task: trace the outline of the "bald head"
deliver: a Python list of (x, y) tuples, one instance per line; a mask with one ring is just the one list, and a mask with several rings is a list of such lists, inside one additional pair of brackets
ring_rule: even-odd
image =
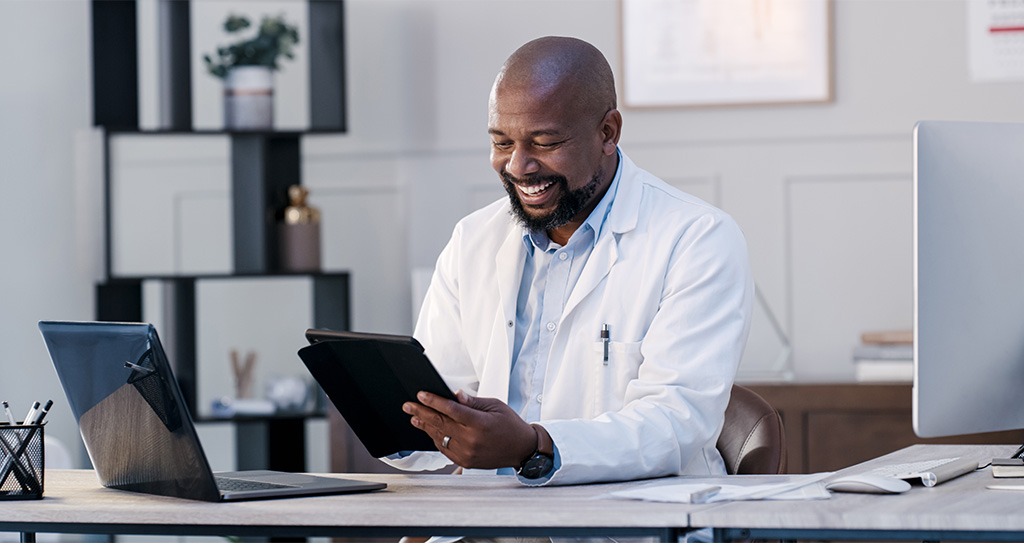
[(535, 96), (558, 94), (574, 98), (573, 102), (583, 109), (578, 114), (599, 116), (616, 107), (616, 97), (614, 79), (610, 66), (601, 52), (589, 43), (575, 38), (550, 36), (536, 39), (527, 43), (514, 52), (503, 65), (495, 81), (492, 97), (500, 91), (517, 90), (528, 90)]

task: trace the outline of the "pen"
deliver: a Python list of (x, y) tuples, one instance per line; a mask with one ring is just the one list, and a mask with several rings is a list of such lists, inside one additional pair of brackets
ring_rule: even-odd
[(609, 354), (610, 330), (608, 324), (603, 324), (600, 333), (600, 337), (603, 343), (603, 365), (608, 366)]
[(12, 426), (16, 425), (16, 422), (10, 409), (9, 403), (6, 400), (2, 402), (2, 404), (9, 424)]
[[(17, 424), (10, 409), (10, 404), (6, 400), (2, 402), (4, 410), (10, 426), (17, 426)], [(14, 454), (14, 450), (7, 442), (7, 441), (0, 436), (7, 451), (13, 456)], [(21, 432), (15, 432), (15, 436), (19, 442), (23, 441), (24, 437)], [(34, 468), (33, 468), (30, 460), (27, 461), (30, 471), (34, 473)], [(13, 461), (17, 464), (18, 464), (18, 461)]]
[(42, 410), (33, 417), (33, 424), (37, 425), (41, 425), (53, 403), (53, 400), (47, 400)]
[(25, 419), (23, 420), (23, 424), (31, 424), (35, 414), (38, 410), (41, 404), (37, 401), (35, 401), (30, 409), (26, 415)]
[(145, 373), (152, 373), (154, 370), (136, 364), (128, 361), (125, 361), (124, 367), (128, 368)]
[(721, 486), (713, 486), (690, 493), (690, 502), (696, 504), (704, 503), (711, 499), (713, 496), (721, 490)]

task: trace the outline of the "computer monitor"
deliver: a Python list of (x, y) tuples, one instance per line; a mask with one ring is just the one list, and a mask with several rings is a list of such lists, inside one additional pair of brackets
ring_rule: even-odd
[(913, 429), (921, 438), (1024, 428), (1024, 123), (921, 121), (914, 130), (914, 299), (915, 367), (913, 397)]

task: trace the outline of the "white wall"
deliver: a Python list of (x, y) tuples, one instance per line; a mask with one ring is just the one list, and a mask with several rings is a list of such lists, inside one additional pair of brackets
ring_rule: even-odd
[[(623, 149), (642, 166), (682, 188), (718, 204), (737, 218), (747, 235), (758, 287), (793, 346), (792, 366), (798, 381), (853, 380), (850, 351), (862, 330), (910, 326), (912, 316), (911, 241), (911, 130), (915, 121), (927, 118), (1024, 121), (1024, 83), (971, 83), (968, 73), (964, 2), (954, 0), (834, 0), (834, 100), (821, 104), (702, 108), (624, 109)], [(305, 138), (304, 181), (324, 216), (324, 266), (352, 270), (354, 328), (405, 333), (411, 330), (411, 270), (430, 266), (460, 216), (503, 193), (487, 161), (486, 97), (496, 69), (509, 53), (528, 39), (547, 34), (573, 35), (592, 42), (606, 53), (617, 74), (621, 72), (617, 1), (347, 0), (349, 133)], [(88, 9), (85, 2), (0, 2), (0, 19), (20, 22), (0, 39), (7, 50), (26, 53), (6, 56), (0, 94), (0, 175), (12, 206), (1, 217), (5, 267), (0, 269), (0, 365), (8, 374), (0, 395), (24, 406), (30, 398), (61, 397), (33, 323), (43, 317), (89, 318), (98, 248), (89, 228), (100, 210), (89, 186), (92, 150), (87, 138), (76, 148), (76, 132), (89, 126)], [(115, 182), (133, 191), (157, 188), (180, 207), (176, 229), (156, 227), (173, 249), (143, 260), (148, 266), (182, 271), (226, 268), (227, 146), (210, 136), (211, 145), (195, 147), (196, 142), (120, 143)], [(761, 309), (744, 366), (749, 371), (769, 370), (781, 347)], [(73, 435), (73, 425), (53, 416), (55, 434)], [(135, 248), (126, 234), (122, 256), (130, 262)], [(294, 343), (291, 332), (282, 332), (282, 343)], [(38, 372), (18, 374), (29, 362)]]
[(98, 225), (100, 198), (90, 186), (93, 172), (88, 139), (81, 134), (89, 127), (91, 101), (88, 12), (88, 2), (4, 1), (0, 3), (0, 20), (8, 22), (6, 31), (0, 33), (0, 50), (7, 52), (0, 63), (0, 181), (5, 205), (0, 213), (0, 399), (9, 400), (19, 420), (33, 400), (55, 400), (46, 433), (66, 441), (74, 450), (78, 430), (67, 410), (65, 399), (35, 324), (42, 319), (91, 319), (93, 283), (99, 276)]

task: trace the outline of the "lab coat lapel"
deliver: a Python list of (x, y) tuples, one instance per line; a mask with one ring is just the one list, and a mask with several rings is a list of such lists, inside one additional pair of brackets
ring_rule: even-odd
[(594, 290), (607, 275), (618, 257), (617, 238), (612, 233), (608, 233), (597, 241), (596, 245), (584, 268), (578, 281), (572, 290), (563, 313), (563, 319), (568, 316), (579, 303)]
[(568, 317), (575, 307), (591, 294), (609, 273), (618, 258), (618, 243), (620, 235), (635, 228), (637, 223), (642, 194), (642, 184), (638, 177), (639, 170), (623, 152), (622, 157), (622, 173), (617, 192), (607, 219), (595, 247), (570, 295), (563, 313), (563, 318)]
[(510, 370), (515, 327), (507, 327), (507, 321), (515, 321), (517, 300), (524, 266), (526, 249), (523, 240), (522, 228), (513, 226), (502, 243), (495, 258), (497, 282), (500, 299), (500, 310), (503, 318), (501, 322), (504, 332), (505, 346), (503, 362), (506, 366), (504, 373), (506, 379)]

